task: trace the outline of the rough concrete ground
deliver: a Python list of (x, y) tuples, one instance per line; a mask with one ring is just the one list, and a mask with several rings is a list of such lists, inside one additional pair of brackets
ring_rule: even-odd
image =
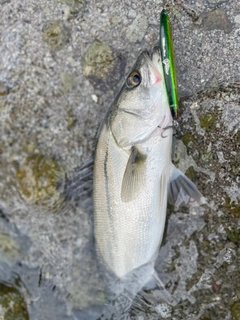
[(1, 208), (0, 241), (0, 318), (16, 319), (16, 313), (22, 319), (63, 319), (72, 318), (71, 309), (91, 308), (93, 304), (104, 302), (104, 294), (93, 253), (92, 236), (92, 215), (70, 204), (62, 204), (61, 195), (63, 183), (83, 161), (89, 157), (94, 147), (94, 138), (100, 122), (129, 70), (142, 50), (149, 49), (158, 42), (159, 14), (163, 6), (168, 9), (172, 22), (177, 73), (181, 103), (178, 138), (173, 159), (196, 183), (209, 202), (200, 211), (183, 208), (176, 212), (170, 207), (166, 234), (157, 262), (157, 270), (166, 287), (179, 303), (173, 309), (160, 303), (157, 291), (143, 294), (149, 306), (140, 301), (131, 311), (131, 319), (240, 319), (240, 275), (239, 138), (240, 108), (239, 104), (240, 38), (240, 5), (238, 0), (207, 0), (174, 2), (170, 1), (104, 1), (59, 0), (53, 1), (0, 0), (0, 204)]

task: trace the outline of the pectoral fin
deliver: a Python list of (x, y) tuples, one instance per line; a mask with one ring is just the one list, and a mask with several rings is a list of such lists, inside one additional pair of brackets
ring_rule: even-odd
[(174, 166), (173, 167), (172, 175), (170, 179), (170, 183), (168, 189), (168, 202), (178, 207), (182, 204), (189, 205), (198, 205), (202, 204), (206, 202), (205, 199), (200, 192), (196, 186), (187, 176)]
[(121, 196), (122, 201), (127, 202), (131, 201), (131, 200), (135, 199), (139, 191), (144, 187), (146, 179), (146, 160), (147, 156), (139, 151), (136, 147), (132, 146), (131, 153), (125, 170), (122, 183)]

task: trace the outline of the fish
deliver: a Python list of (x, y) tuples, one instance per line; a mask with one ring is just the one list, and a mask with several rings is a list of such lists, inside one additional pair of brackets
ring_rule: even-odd
[(173, 165), (171, 157), (172, 151), (173, 121), (164, 79), (163, 66), (159, 47), (155, 47), (151, 52), (143, 51), (138, 58), (122, 87), (108, 111), (99, 130), (94, 158), (93, 175), (93, 195), (95, 244), (99, 262), (118, 279), (123, 279), (136, 270), (149, 266), (149, 275), (143, 277), (146, 283), (152, 277), (155, 270), (154, 265), (163, 237), (166, 219), (167, 202), (179, 205), (183, 203), (191, 205), (203, 203), (203, 197), (194, 183)]

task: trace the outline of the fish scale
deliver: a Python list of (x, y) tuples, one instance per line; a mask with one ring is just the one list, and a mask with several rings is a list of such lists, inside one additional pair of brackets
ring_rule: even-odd
[[(157, 161), (163, 164), (162, 169), (166, 172), (168, 169), (164, 167), (164, 162), (168, 165), (170, 158), (161, 159), (162, 150), (166, 150), (166, 144), (171, 150), (172, 130), (169, 130), (167, 137), (163, 139), (159, 128), (157, 128), (147, 142), (143, 143), (140, 147), (150, 150), (147, 161), (149, 164), (146, 175), (154, 176), (154, 179), (149, 179), (146, 186), (133, 201), (124, 204), (121, 200), (121, 188), (122, 180), (128, 159), (125, 151), (120, 157), (118, 148), (113, 138), (110, 138), (108, 145), (108, 156), (109, 164), (107, 168), (108, 175), (104, 174), (104, 167), (98, 166), (98, 174), (103, 177), (105, 187), (95, 188), (95, 191), (101, 201), (101, 208), (98, 208), (98, 215), (95, 214), (95, 234), (97, 249), (104, 262), (118, 277), (122, 277), (132, 270), (148, 262), (153, 259), (161, 241), (161, 237), (165, 223), (165, 219), (167, 190), (167, 184), (164, 197), (166, 201), (159, 207), (157, 199), (159, 193), (152, 191), (160, 188), (159, 182), (161, 174), (161, 168), (151, 165)], [(99, 142), (101, 144), (101, 139), (105, 140), (105, 136), (109, 133), (104, 129)], [(108, 193), (106, 202), (104, 202), (106, 186), (108, 186)], [(108, 210), (107, 205), (110, 209), (110, 215)], [(162, 212), (163, 217), (160, 218)], [(104, 239), (101, 238), (104, 234)], [(111, 161), (110, 158), (115, 160)]]

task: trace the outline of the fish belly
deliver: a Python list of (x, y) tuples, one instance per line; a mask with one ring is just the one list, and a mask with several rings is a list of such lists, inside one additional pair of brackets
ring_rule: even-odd
[[(127, 202), (123, 202), (121, 198), (121, 187), (123, 178), (129, 155), (115, 144), (113, 137), (101, 134), (96, 154), (96, 161), (94, 171), (94, 220), (96, 245), (99, 256), (104, 265), (114, 273), (117, 277), (122, 278), (134, 269), (146, 264), (154, 261), (163, 236), (165, 223), (167, 199), (167, 186), (169, 178), (169, 174), (171, 147), (171, 143), (168, 138), (162, 139), (159, 134), (154, 133), (148, 141), (141, 145), (141, 148), (147, 152), (146, 171), (146, 183), (140, 190), (136, 198)], [(169, 152), (169, 156), (165, 155)]]

